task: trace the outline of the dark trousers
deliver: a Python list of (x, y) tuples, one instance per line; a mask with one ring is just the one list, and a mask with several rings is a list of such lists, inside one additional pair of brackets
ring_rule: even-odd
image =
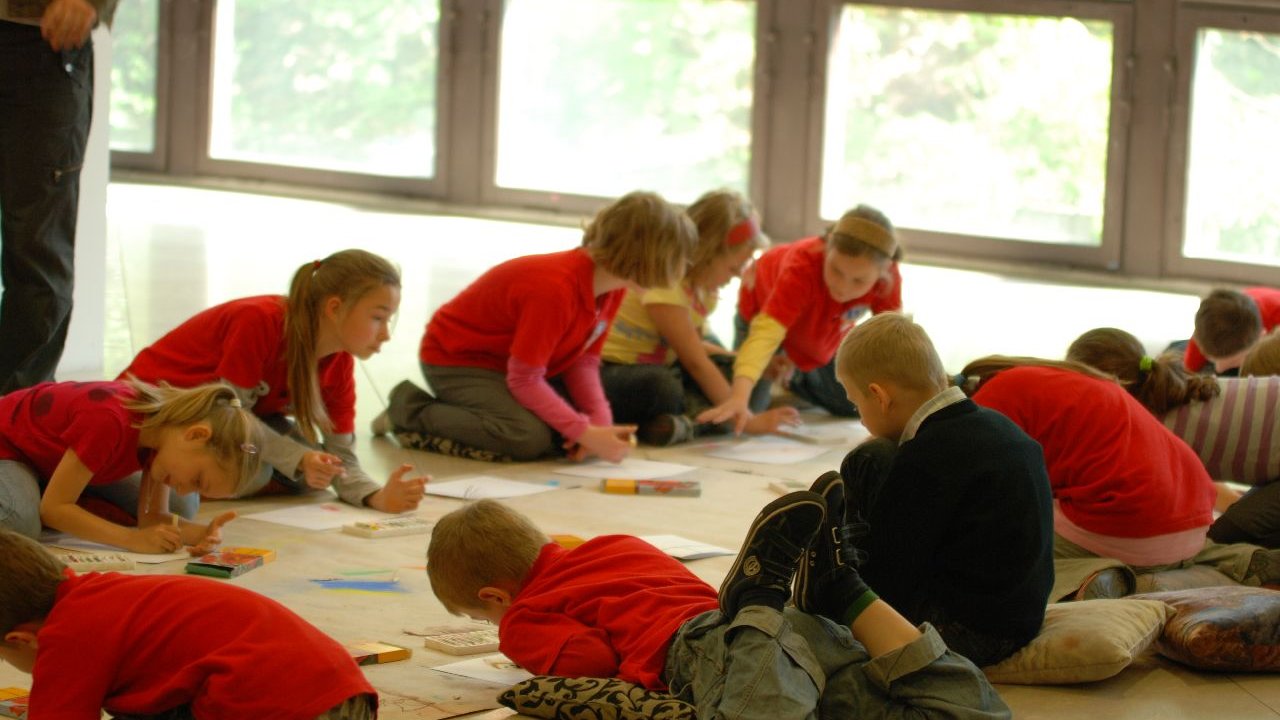
[[(809, 371), (795, 370), (785, 388), (797, 397), (826, 410), (834, 416), (857, 418), (859, 415), (856, 407), (848, 398), (844, 388), (835, 377), (834, 358), (825, 365)], [(735, 332), (734, 348), (738, 350), (745, 341), (749, 331), (749, 323), (739, 314), (734, 315)], [(770, 380), (762, 379), (758, 385), (769, 386)]]
[[(944, 598), (935, 597), (927, 583), (919, 583), (919, 597), (884, 598), (913, 623), (929, 622), (937, 629), (949, 648), (981, 667), (999, 662), (1026, 644), (1026, 639), (1000, 637), (971, 628), (953, 619)], [(864, 522), (870, 518), (888, 478), (898, 449), (896, 443), (881, 437), (863, 443), (848, 454), (841, 465), (847, 507), (857, 512), (856, 517), (845, 516), (851, 521)], [(927, 570), (922, 568), (898, 567), (893, 572), (917, 575)], [(869, 535), (863, 538), (859, 549), (866, 550), (867, 539), (877, 534), (875, 523), (869, 523)]]
[(74, 264), (74, 243), (78, 210), (79, 180), (91, 120), (94, 66), (91, 40), (80, 48), (54, 52), (42, 37), (38, 27), (0, 21), (0, 284), (4, 285), (0, 306), (0, 394), (52, 379), (64, 347), (71, 316)]
[[(693, 418), (713, 405), (693, 378), (678, 361), (672, 365), (642, 364), (627, 364), (604, 362), (601, 368), (602, 385), (612, 410), (615, 422), (625, 424), (643, 424), (662, 414), (685, 415)], [(770, 400), (770, 384), (762, 380), (753, 390), (749, 404), (753, 414), (767, 410)], [(733, 372), (733, 355), (711, 355), (712, 359), (726, 379), (732, 382)]]
[(1208, 533), (1209, 538), (1218, 544), (1249, 543), (1272, 549), (1280, 548), (1280, 478), (1266, 484), (1254, 487), (1227, 509), (1211, 526)]

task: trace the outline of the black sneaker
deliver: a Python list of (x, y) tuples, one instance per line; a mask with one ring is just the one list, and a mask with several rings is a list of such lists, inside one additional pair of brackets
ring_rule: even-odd
[(668, 414), (660, 414), (639, 426), (637, 433), (638, 439), (648, 445), (664, 447), (688, 441), (694, 437), (694, 424), (686, 415)]
[(487, 462), (513, 462), (511, 457), (499, 453), (470, 446), (449, 438), (415, 432), (395, 432), (394, 436), (399, 444), (405, 448), (435, 452), (445, 455)]
[(847, 521), (843, 479), (839, 472), (829, 471), (818, 478), (809, 491), (823, 497), (827, 508), (826, 518), (806, 557), (798, 569), (794, 598), (795, 606), (805, 612), (833, 617), (833, 613), (844, 608), (847, 594), (853, 590), (841, 586), (848, 585), (863, 586), (856, 570), (867, 555), (856, 547), (855, 542), (869, 531), (867, 523)]
[[(823, 522), (825, 507), (822, 496), (806, 491), (797, 491), (782, 497), (765, 506), (752, 523), (741, 549), (719, 591), (720, 608), (727, 618), (732, 618), (744, 604), (756, 604), (761, 599), (777, 600), (776, 607), (780, 609), (791, 594), (791, 584), (798, 565), (804, 558)], [(744, 595), (748, 595), (757, 602), (744, 602)]]

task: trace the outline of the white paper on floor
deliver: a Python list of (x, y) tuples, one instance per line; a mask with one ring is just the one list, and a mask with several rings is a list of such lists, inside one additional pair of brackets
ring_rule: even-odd
[(433, 670), (505, 686), (509, 686), (534, 676), (500, 654), (495, 654), (465, 660), (435, 667)]
[(426, 494), (464, 499), (499, 499), (540, 493), (558, 489), (559, 486), (529, 482), (522, 482), (491, 476), (478, 475), (439, 482), (429, 482), (426, 487)]
[(347, 523), (379, 521), (398, 516), (371, 510), (362, 509), (339, 502), (326, 502), (317, 504), (290, 506), (268, 511), (243, 515), (242, 518), (257, 520), (310, 530), (327, 530), (340, 528)]
[(46, 533), (40, 536), (40, 543), (70, 551), (103, 554), (118, 554), (133, 559), (136, 563), (149, 564), (156, 564), (178, 560), (191, 560), (190, 554), (185, 550), (159, 554), (133, 552), (113, 546), (94, 542), (63, 533)]
[(762, 436), (738, 443), (717, 443), (705, 454), (709, 456), (752, 463), (769, 464), (790, 464), (808, 461), (832, 450), (830, 446), (801, 442), (777, 436)]
[(653, 461), (636, 458), (627, 458), (616, 464), (602, 460), (558, 466), (553, 470), (555, 473), (597, 479), (648, 479), (667, 478), (691, 471), (695, 467), (681, 464)]
[(792, 439), (817, 444), (826, 444), (843, 445), (847, 448), (852, 448), (870, 437), (869, 432), (859, 420), (849, 422), (834, 422), (814, 424), (803, 423), (796, 425), (782, 425), (776, 431), (778, 435)]
[(695, 541), (676, 535), (646, 535), (639, 538), (653, 545), (665, 553), (679, 560), (691, 560), (719, 556), (734, 555), (735, 552), (721, 547)]

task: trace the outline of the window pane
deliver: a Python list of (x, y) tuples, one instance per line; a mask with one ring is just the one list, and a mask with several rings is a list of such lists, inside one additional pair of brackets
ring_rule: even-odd
[(1260, 150), (1271, 145), (1280, 121), (1280, 35), (1210, 29), (1199, 31), (1192, 89), (1185, 232), (1182, 252), (1189, 257), (1218, 259), (1280, 266), (1280, 170), (1273, 153)]
[(508, 0), (502, 35), (496, 184), (503, 187), (556, 191), (593, 196), (615, 196), (637, 188), (654, 189), (676, 201), (689, 202), (706, 190), (725, 186), (745, 192), (749, 175), (755, 6), (743, 0)]
[(1107, 21), (849, 6), (844, 9), (830, 61), (825, 132), (821, 213), (831, 219), (861, 201), (880, 207), (900, 226), (952, 233), (1092, 246), (1101, 245), (1112, 68), (1112, 25)]
[(116, 14), (111, 33), (112, 47), (110, 122), (110, 149), (151, 154), (155, 146), (155, 124), (158, 9), (159, 0), (136, 0), (122, 5)]
[(217, 0), (212, 121), (210, 156), (217, 158), (395, 176), (428, 177), (434, 175), (438, 4), (427, 0), (310, 0), (302, 3), (273, 0)]

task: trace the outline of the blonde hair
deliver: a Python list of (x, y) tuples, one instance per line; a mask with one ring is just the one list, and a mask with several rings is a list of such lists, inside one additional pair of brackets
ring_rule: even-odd
[(934, 346), (924, 329), (909, 317), (899, 312), (883, 312), (875, 315), (851, 329), (844, 337), (837, 351), (835, 363), (837, 372), (855, 383), (861, 391), (874, 382), (889, 381), (908, 389), (940, 391), (948, 386), (948, 378)]
[(1276, 329), (1266, 336), (1253, 347), (1244, 359), (1240, 371), (1241, 376), (1280, 375), (1280, 329)]
[(316, 426), (328, 431), (332, 426), (320, 394), (317, 366), (316, 347), (319, 323), (325, 300), (337, 296), (345, 306), (350, 306), (371, 292), (385, 286), (401, 287), (400, 273), (392, 264), (380, 256), (358, 249), (348, 249), (333, 254), (323, 259), (304, 264), (294, 273), (286, 303), (285, 325), (287, 381), (292, 410), (299, 430), (308, 441), (317, 443)]
[[(759, 229), (759, 219), (750, 202), (740, 194), (730, 190), (720, 189), (705, 193), (689, 206), (686, 213), (697, 229), (698, 242), (690, 257), (690, 267), (685, 277), (694, 281), (706, 272), (715, 260), (746, 245), (755, 250), (764, 249), (768, 244), (768, 239)], [(738, 242), (730, 245), (730, 233), (741, 227), (750, 234)]]
[(1190, 373), (1184, 368), (1179, 358), (1165, 354), (1154, 358), (1147, 355), (1142, 343), (1130, 333), (1116, 328), (1097, 328), (1085, 332), (1069, 346), (1066, 360), (1082, 363), (1112, 376), (1152, 413), (1160, 417), (1172, 409), (1196, 401), (1208, 400), (1221, 392), (1216, 378)]
[(625, 195), (598, 212), (585, 229), (582, 244), (597, 264), (612, 275), (633, 282), (645, 288), (671, 287), (684, 277), (687, 263), (697, 244), (697, 232), (691, 220), (683, 213), (655, 193), (638, 191)]
[(1116, 378), (1089, 365), (1071, 360), (1062, 361), (1024, 356), (989, 355), (970, 362), (960, 373), (965, 379), (976, 378), (976, 382), (965, 382), (962, 386), (967, 394), (975, 392), (988, 380), (1001, 371), (1017, 367), (1045, 367), (1076, 372), (1092, 378), (1115, 383)]
[(211, 431), (207, 446), (222, 467), (232, 473), (235, 487), (233, 494), (239, 496), (255, 480), (261, 466), (260, 453), (264, 439), (260, 424), (250, 410), (243, 408), (233, 388), (223, 383), (211, 383), (191, 388), (175, 388), (166, 383), (151, 385), (130, 376), (125, 382), (134, 389), (135, 398), (123, 400), (121, 404), (125, 409), (143, 415), (142, 420), (134, 426), (140, 429), (167, 427), (185, 427), (202, 422), (208, 423)]
[(427, 570), (434, 594), (449, 612), (457, 614), (465, 609), (476, 607), (479, 589), (486, 587), (508, 587), (513, 590), (522, 585), (541, 551), (550, 539), (525, 516), (501, 503), (491, 500), (479, 500), (447, 514), (437, 522), (432, 531), (427, 551)]
[(54, 605), (58, 587), (65, 578), (63, 573), (65, 566), (42, 546), (33, 540), (15, 532), (0, 528), (0, 576), (4, 577), (0, 585), (0, 638), (24, 623), (41, 621), (49, 615)]

